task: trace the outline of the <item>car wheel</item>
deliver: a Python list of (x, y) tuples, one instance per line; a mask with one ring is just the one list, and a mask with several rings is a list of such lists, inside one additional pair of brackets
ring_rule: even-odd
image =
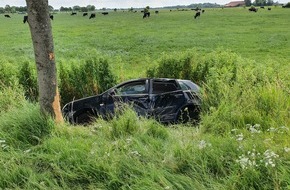
[(88, 111), (86, 112), (84, 112), (75, 117), (75, 123), (78, 124), (83, 125), (87, 125), (91, 123), (95, 120), (96, 116), (90, 112)]
[(185, 107), (180, 110), (178, 115), (177, 122), (178, 123), (183, 123), (192, 122), (196, 124), (197, 122), (198, 124), (199, 118), (199, 112), (200, 112), (198, 108), (193, 106), (189, 106), (191, 107)]

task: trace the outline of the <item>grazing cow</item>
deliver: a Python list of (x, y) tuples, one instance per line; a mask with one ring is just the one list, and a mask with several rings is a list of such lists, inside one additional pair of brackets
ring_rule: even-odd
[(257, 12), (259, 10), (257, 8), (253, 7), (252, 7), (248, 9), (249, 11), (253, 12)]
[(200, 11), (197, 11), (194, 17), (196, 19), (198, 17), (200, 17)]
[(264, 6), (260, 6), (261, 9), (264, 9)]
[(271, 10), (270, 6), (268, 9), (269, 10)]
[(107, 12), (102, 12), (101, 14), (106, 15), (110, 14)]
[(83, 16), (87, 16), (89, 14), (87, 13), (83, 13)]
[(51, 15), (49, 16), (52, 21), (54, 18), (54, 17), (55, 16)]
[(206, 12), (204, 11), (206, 10), (202, 10), (202, 13)]
[(24, 16), (23, 19), (23, 23), (26, 23), (28, 20), (28, 16)]
[(10, 15), (6, 14), (4, 16), (8, 18), (11, 18)]
[(150, 12), (144, 12), (143, 19), (147, 17), (149, 18), (150, 16)]
[(96, 14), (95, 16), (95, 13), (92, 13), (89, 18), (89, 19), (94, 18), (95, 18)]
[(147, 17), (149, 18), (150, 16), (150, 12), (149, 11), (150, 7), (148, 6), (146, 6), (143, 11), (144, 15), (143, 13), (143, 19)]
[(72, 12), (71, 15), (76, 15), (77, 13), (76, 12)]
[(155, 11), (155, 14), (158, 14), (159, 12), (160, 11)]

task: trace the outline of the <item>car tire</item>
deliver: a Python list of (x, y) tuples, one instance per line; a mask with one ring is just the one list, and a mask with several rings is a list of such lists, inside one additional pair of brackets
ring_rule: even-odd
[(86, 112), (81, 113), (74, 118), (75, 123), (78, 124), (83, 125), (87, 125), (91, 123), (96, 119), (96, 115), (93, 114), (93, 113), (89, 111), (84, 111)]
[(180, 109), (177, 119), (177, 123), (184, 123), (193, 122), (191, 123), (197, 124), (198, 123), (200, 119), (199, 114), (200, 111), (199, 111), (198, 107), (192, 106), (187, 106), (189, 107), (185, 107), (181, 109)]

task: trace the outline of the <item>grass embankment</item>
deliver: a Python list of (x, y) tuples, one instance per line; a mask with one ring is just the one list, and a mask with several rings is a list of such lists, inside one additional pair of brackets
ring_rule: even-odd
[[(200, 128), (181, 126), (164, 127), (154, 121), (138, 118), (133, 111), (128, 110), (124, 115), (109, 122), (99, 121), (87, 128), (66, 126), (55, 126), (51, 128), (50, 122), (44, 122), (38, 114), (37, 106), (31, 105), (20, 111), (11, 111), (5, 119), (10, 120), (5, 126), (1, 128), (1, 165), (0, 188), (39, 189), (246, 189), (289, 189), (290, 178), (289, 173), (289, 128), (283, 127), (274, 127), (267, 130), (261, 130), (259, 125), (247, 126), (249, 130), (245, 129), (234, 129), (229, 133), (225, 133), (219, 136), (208, 133), (202, 133)], [(39, 134), (44, 128), (50, 133)]]

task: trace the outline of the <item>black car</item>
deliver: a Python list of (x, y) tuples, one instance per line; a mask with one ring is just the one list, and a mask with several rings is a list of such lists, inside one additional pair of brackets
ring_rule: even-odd
[(134, 110), (140, 115), (146, 117), (152, 117), (161, 122), (162, 123), (174, 123), (187, 122), (190, 120), (197, 121), (199, 117), (201, 101), (199, 94), (199, 86), (189, 80), (162, 78), (144, 78), (140, 79), (136, 79), (124, 82), (113, 87), (101, 94), (73, 101), (68, 103), (63, 107), (62, 112), (65, 119), (74, 124), (86, 124), (96, 117), (101, 117), (107, 119), (113, 116), (117, 107), (122, 103), (128, 103), (132, 105)]

